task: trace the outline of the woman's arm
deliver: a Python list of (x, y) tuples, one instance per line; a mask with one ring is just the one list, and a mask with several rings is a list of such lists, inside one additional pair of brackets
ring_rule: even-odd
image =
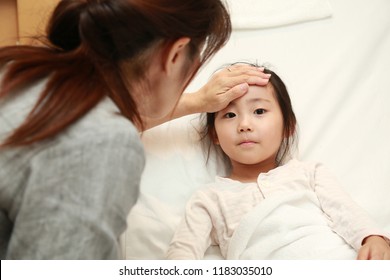
[(102, 130), (100, 135), (85, 133), (78, 142), (74, 140), (43, 150), (32, 159), (30, 175), (28, 179), (20, 209), (17, 214), (6, 258), (13, 259), (115, 259), (121, 258), (119, 238), (126, 228), (126, 220), (129, 210), (136, 201), (138, 195), (140, 178), (144, 163), (143, 151), (136, 132), (131, 133), (126, 124), (122, 132), (117, 132)]
[(144, 118), (145, 130), (174, 119), (195, 113), (212, 112), (218, 111), (226, 107), (230, 102), (246, 93), (250, 85), (256, 85), (263, 86), (267, 84), (270, 76), (271, 75), (263, 73), (264, 68), (259, 68), (248, 65), (234, 65), (229, 67), (218, 72), (212, 76), (209, 82), (197, 91), (193, 93), (184, 93), (179, 100), (177, 105), (172, 114), (160, 119), (156, 119)]

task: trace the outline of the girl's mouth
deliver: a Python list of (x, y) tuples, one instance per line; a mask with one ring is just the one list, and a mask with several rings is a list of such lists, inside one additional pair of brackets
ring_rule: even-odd
[(256, 142), (248, 140), (247, 140), (240, 142), (239, 145), (240, 146), (249, 147), (247, 146), (252, 146), (256, 144)]

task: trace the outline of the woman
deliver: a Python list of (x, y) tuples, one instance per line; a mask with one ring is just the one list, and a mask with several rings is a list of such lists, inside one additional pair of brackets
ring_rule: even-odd
[[(137, 199), (140, 179), (144, 164), (144, 154), (138, 131), (186, 114), (226, 106), (231, 99), (246, 92), (249, 83), (266, 84), (269, 78), (255, 68), (232, 68), (224, 74), (217, 76), (198, 92), (180, 97), (182, 92), (202, 65), (226, 43), (231, 31), (229, 16), (221, 2), (216, 0), (62, 0), (55, 9), (48, 24), (46, 46), (13, 46), (0, 49), (0, 217), (0, 256), (7, 259), (115, 259), (120, 257), (119, 237), (126, 227), (126, 216)], [(207, 101), (208, 107), (199, 108)]]

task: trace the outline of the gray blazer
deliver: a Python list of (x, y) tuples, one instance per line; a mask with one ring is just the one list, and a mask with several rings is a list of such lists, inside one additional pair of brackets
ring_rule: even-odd
[[(119, 238), (126, 228), (126, 218), (138, 195), (141, 175), (145, 162), (144, 151), (136, 128), (126, 119), (115, 114), (117, 108), (108, 98), (70, 128), (53, 139), (29, 147), (0, 150), (0, 258), (5, 259), (117, 259), (121, 257), (120, 252)], [(13, 129), (20, 124), (33, 105), (44, 84), (40, 82), (10, 100), (0, 102), (0, 142)]]

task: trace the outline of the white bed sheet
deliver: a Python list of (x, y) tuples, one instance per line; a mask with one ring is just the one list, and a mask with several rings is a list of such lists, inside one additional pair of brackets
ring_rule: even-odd
[[(390, 231), (390, 149), (389, 145), (390, 131), (390, 91), (389, 87), (390, 67), (390, 0), (330, 0), (332, 16), (324, 19), (268, 29), (235, 30), (230, 41), (202, 71), (188, 88), (189, 92), (199, 88), (218, 67), (230, 62), (245, 61), (271, 64), (273, 69), (283, 78), (288, 87), (299, 123), (300, 133), (300, 159), (321, 161), (337, 175), (345, 188), (351, 195), (385, 230)], [(123, 238), (124, 259), (163, 259), (174, 230), (182, 215), (186, 201), (196, 188), (212, 180), (219, 171), (213, 160), (207, 167), (197, 136), (198, 115), (192, 115), (169, 122), (145, 132), (142, 136), (147, 156), (146, 168), (142, 179), (140, 199), (128, 217), (129, 228)], [(218, 249), (212, 248), (205, 258), (219, 258)]]

